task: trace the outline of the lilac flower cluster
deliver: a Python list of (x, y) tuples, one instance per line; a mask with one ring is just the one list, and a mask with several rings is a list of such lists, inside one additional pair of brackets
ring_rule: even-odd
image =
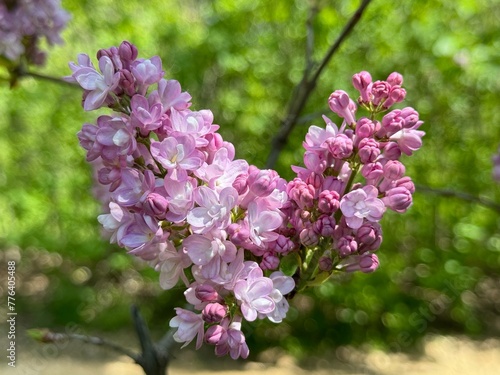
[(70, 18), (69, 14), (61, 8), (60, 0), (9, 0), (0, 3), (0, 55), (10, 61), (17, 63), (23, 55), (27, 63), (35, 65), (43, 65), (46, 57), (44, 52), (39, 49), (39, 42), (41, 38), (45, 38), (50, 45), (62, 43), (60, 33)]
[(109, 187), (109, 212), (99, 216), (99, 221), (111, 234), (111, 241), (127, 249), (130, 253), (147, 261), (160, 273), (160, 285), (168, 290), (182, 280), (186, 286), (186, 297), (199, 313), (177, 308), (177, 315), (170, 324), (178, 329), (174, 339), (187, 344), (197, 336), (197, 348), (204, 341), (215, 346), (217, 355), (230, 354), (233, 358), (248, 357), (248, 349), (241, 328), (242, 318), (249, 321), (266, 318), (279, 323), (286, 314), (288, 304), (284, 296), (295, 287), (293, 279), (277, 270), (266, 277), (263, 270), (276, 268), (278, 264), (274, 253), (290, 251), (292, 245), (287, 243), (277, 250), (279, 235), (275, 230), (283, 225), (285, 216), (281, 209), (287, 198), (285, 181), (274, 171), (260, 170), (243, 160), (235, 160), (234, 145), (223, 140), (209, 110), (190, 111), (190, 95), (182, 91), (178, 81), (165, 79), (160, 58), (138, 59), (137, 48), (126, 41), (119, 46), (97, 52), (99, 70), (95, 68), (88, 55), (79, 55), (78, 62), (69, 64), (73, 73), (67, 80), (78, 83), (84, 90), (83, 108), (88, 111), (107, 106), (116, 111), (113, 116), (100, 116), (95, 124), (85, 124), (78, 135), (81, 145), (87, 152), (87, 161), (92, 162), (98, 160), (102, 165), (98, 172), (98, 182)]
[[(186, 300), (194, 307), (193, 312), (179, 307), (169, 325), (177, 329), (174, 338), (185, 345), (196, 339), (196, 349), (205, 343), (215, 346), (216, 355), (247, 358), (249, 352), (241, 322), (267, 318), (277, 324), (284, 319), (289, 308), (288, 299), (306, 287), (323, 282), (335, 271), (370, 272), (378, 267), (378, 259), (374, 253), (381, 244), (382, 234), (379, 222), (386, 208), (402, 213), (411, 205), (414, 186), (399, 159), (402, 153), (410, 155), (421, 146), (422, 131), (417, 130), (422, 123), (412, 108), (391, 111), (378, 121), (374, 118), (405, 97), (405, 91), (401, 88), (402, 76), (393, 72), (386, 81), (373, 82), (367, 72), (354, 75), (354, 85), (360, 92), (359, 105), (367, 109), (370, 115), (356, 120), (357, 105), (342, 91), (335, 91), (329, 99), (330, 109), (344, 119), (340, 129), (325, 116), (326, 128), (311, 126), (305, 140), (304, 168), (292, 167), (298, 176), (291, 182), (284, 181), (274, 170), (262, 170), (236, 158), (234, 146), (221, 138), (210, 110), (191, 111), (191, 95), (182, 91), (178, 81), (165, 79), (160, 58), (139, 59), (136, 46), (124, 41), (120, 46), (101, 50), (97, 53), (98, 70), (86, 54), (78, 55), (78, 63), (70, 63), (72, 74), (67, 80), (78, 84), (84, 89), (83, 106), (86, 111), (106, 106), (114, 110), (113, 116), (101, 115), (95, 124), (84, 124), (78, 135), (81, 146), (87, 151), (87, 160), (100, 165), (97, 176), (99, 183), (108, 187), (103, 196), (110, 210), (97, 219), (111, 235), (110, 240), (152, 265), (160, 274), (160, 284), (165, 290), (184, 282)], [(363, 182), (354, 181), (358, 173), (364, 178)], [(281, 267), (291, 261), (295, 267)]]
[[(283, 209), (289, 219), (287, 233), (296, 231), (292, 241), (301, 244), (301, 258), (313, 260), (299, 270), (298, 290), (322, 282), (336, 270), (372, 272), (378, 268), (379, 260), (375, 253), (382, 243), (382, 231), (379, 222), (387, 208), (400, 213), (405, 212), (411, 205), (415, 188), (411, 178), (405, 175), (405, 167), (399, 160), (402, 154), (411, 155), (421, 147), (424, 132), (417, 129), (424, 123), (419, 120), (418, 113), (412, 108), (394, 109), (377, 121), (377, 116), (387, 111), (394, 104), (404, 100), (406, 92), (401, 86), (403, 79), (399, 73), (391, 73), (386, 81), (373, 81), (369, 73), (364, 71), (353, 76), (352, 84), (360, 92), (356, 104), (345, 91), (337, 90), (330, 95), (328, 102), (331, 110), (344, 120), (341, 127), (337, 127), (328, 117), (324, 116), (325, 128), (311, 126), (304, 140), (304, 167), (292, 167), (298, 176), (287, 185), (286, 191), (289, 198)], [(369, 112), (367, 117), (356, 117), (358, 106)]]

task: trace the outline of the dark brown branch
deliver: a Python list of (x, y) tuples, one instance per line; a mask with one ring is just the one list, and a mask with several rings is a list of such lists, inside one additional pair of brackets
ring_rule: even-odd
[(448, 189), (437, 189), (422, 185), (416, 185), (417, 191), (421, 191), (426, 193), (430, 193), (442, 196), (448, 197), (452, 197), (460, 199), (481, 205), (496, 211), (500, 213), (500, 204), (497, 203), (487, 198), (479, 197), (468, 193), (456, 191)]
[(279, 132), (273, 140), (270, 154), (266, 164), (266, 168), (273, 168), (277, 160), (280, 153), (287, 143), (289, 135), (296, 124), (299, 117), (311, 93), (314, 89), (321, 74), (333, 56), (361, 18), (362, 15), (371, 0), (363, 0), (359, 7), (347, 23), (339, 36), (326, 53), (320, 64), (310, 78), (311, 70), (306, 66), (302, 79), (296, 87), (288, 106), (287, 114), (281, 122), (281, 127)]
[(167, 347), (161, 348), (153, 343), (151, 339), (148, 327), (136, 306), (132, 306), (132, 315), (136, 332), (137, 332), (141, 347), (142, 353), (136, 362), (142, 367), (146, 375), (167, 375), (167, 368), (169, 361), (169, 354), (167, 350)]

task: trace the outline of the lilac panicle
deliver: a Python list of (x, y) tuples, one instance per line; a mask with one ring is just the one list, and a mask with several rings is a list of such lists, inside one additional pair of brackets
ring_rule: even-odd
[[(292, 166), (297, 177), (287, 182), (273, 170), (262, 170), (236, 157), (235, 147), (220, 136), (210, 110), (191, 110), (191, 97), (176, 80), (167, 79), (159, 57), (140, 58), (136, 46), (125, 41), (120, 46), (99, 50), (97, 70), (87, 55), (79, 55), (77, 63), (70, 63), (72, 74), (68, 79), (79, 83), (83, 90), (84, 110), (108, 107), (114, 111), (113, 116), (99, 116), (95, 124), (84, 124), (77, 137), (88, 158), (98, 170), (95, 176), (103, 186), (98, 190), (108, 210), (97, 218), (110, 235), (110, 240), (151, 265), (159, 274), (160, 287), (170, 289), (182, 283), (185, 287), (185, 300), (193, 306), (193, 312), (179, 307), (169, 325), (177, 330), (173, 338), (184, 346), (196, 339), (196, 349), (203, 344), (213, 345), (216, 356), (229, 355), (233, 358), (248, 358), (249, 350), (242, 328), (243, 321), (267, 319), (276, 324), (285, 319), (289, 308), (288, 299), (305, 288), (323, 282), (335, 272), (373, 272), (379, 267), (379, 259), (375, 254), (382, 242), (381, 220), (387, 208), (402, 214), (411, 206), (415, 187), (400, 158), (402, 154), (410, 156), (422, 146), (422, 122), (413, 108), (389, 110), (392, 105), (403, 100), (405, 95), (400, 74), (392, 73), (386, 81), (373, 81), (368, 71), (353, 75), (353, 84), (360, 94), (356, 104), (344, 90), (333, 91), (328, 100), (329, 108), (343, 120), (339, 128), (328, 116), (323, 116), (324, 127), (310, 126), (304, 141), (304, 167)], [(282, 259), (286, 256), (297, 262), (295, 275), (283, 274)], [(358, 110), (367, 110), (369, 115), (356, 118)], [(387, 112), (380, 120), (377, 115)]]

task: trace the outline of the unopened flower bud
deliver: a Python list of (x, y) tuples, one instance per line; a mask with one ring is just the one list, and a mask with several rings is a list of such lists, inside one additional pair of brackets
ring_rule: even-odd
[(354, 115), (356, 110), (356, 104), (351, 100), (346, 92), (342, 90), (337, 90), (331, 94), (328, 101), (330, 109), (345, 120), (347, 124), (355, 124), (355, 119)]
[(326, 215), (321, 215), (319, 219), (313, 224), (313, 228), (316, 233), (324, 237), (331, 237), (334, 235), (335, 227), (335, 220), (333, 217)]
[(391, 180), (395, 180), (399, 179), (404, 176), (405, 172), (405, 166), (400, 162), (396, 160), (390, 160), (384, 165), (383, 169), (384, 173), (384, 177)]
[(317, 234), (316, 234), (312, 228), (305, 228), (300, 232), (299, 239), (300, 237), (300, 242), (305, 246), (312, 246), (317, 244), (319, 239)]
[(351, 272), (360, 271), (366, 273), (370, 273), (376, 270), (379, 266), (379, 262), (378, 257), (374, 254), (364, 254), (355, 258), (355, 262), (346, 266), (345, 269), (346, 272)]
[(241, 195), (245, 194), (248, 189), (247, 181), (248, 177), (249, 176), (245, 174), (241, 174), (237, 176), (232, 185), (237, 191), (239, 195)]
[(320, 212), (327, 214), (331, 214), (339, 209), (340, 201), (339, 203), (340, 195), (336, 191), (328, 190), (324, 190), (319, 194), (318, 201), (318, 208)]
[(374, 162), (376, 163), (370, 163), (366, 164), (361, 168), (361, 172), (362, 176), (368, 180), (375, 180), (383, 176), (383, 166), (378, 162)]
[(392, 87), (388, 97), (383, 104), (384, 108), (388, 108), (392, 106), (393, 104), (402, 102), (405, 98), (406, 96), (406, 90), (400, 87)]
[(363, 102), (368, 103), (371, 99), (370, 95), (371, 93), (372, 78), (370, 74), (365, 71), (361, 71), (361, 72), (353, 75), (352, 79), (352, 83), (355, 88), (360, 92), (361, 100)]
[(373, 101), (372, 99), (373, 104), (377, 106), (378, 105), (383, 101), (385, 101), (388, 97), (391, 89), (391, 85), (384, 81), (377, 81), (373, 83), (372, 87), (371, 92), (373, 96)]
[(205, 341), (209, 344), (214, 345), (218, 344), (226, 332), (226, 329), (224, 328), (220, 325), (213, 325), (208, 328), (205, 334)]
[(372, 138), (365, 138), (360, 141), (358, 154), (362, 163), (364, 164), (373, 162), (379, 157), (380, 153), (379, 143)]
[(322, 186), (324, 179), (322, 175), (314, 172), (310, 174), (306, 180), (306, 183), (313, 186), (316, 190), (320, 188)]
[(356, 133), (357, 138), (361, 139), (370, 137), (374, 134), (375, 130), (375, 123), (371, 120), (365, 117), (364, 117), (360, 119), (359, 119), (356, 124), (355, 135)]
[(387, 207), (397, 212), (404, 213), (412, 204), (412, 195), (410, 191), (403, 186), (399, 186), (401, 187), (396, 187), (387, 191), (385, 197), (381, 199)]
[(384, 145), (383, 150), (383, 155), (386, 159), (393, 160), (397, 160), (401, 157), (402, 151), (401, 153), (401, 149), (396, 142), (388, 142)]
[(322, 256), (319, 260), (318, 265), (320, 271), (324, 271), (328, 272), (332, 270), (333, 266), (333, 262), (331, 258), (326, 256)]
[(337, 249), (341, 257), (346, 257), (353, 253), (357, 252), (358, 245), (356, 241), (353, 236), (348, 235), (340, 238), (337, 243)]
[(195, 294), (196, 298), (197, 298), (202, 302), (214, 302), (219, 300), (219, 295), (215, 289), (211, 285), (203, 284), (196, 287)]
[(403, 77), (400, 73), (396, 72), (393, 72), (388, 76), (387, 81), (391, 86), (401, 86), (403, 82)]
[(410, 177), (406, 176), (405, 176), (396, 181), (395, 186), (398, 187), (402, 186), (409, 190), (412, 195), (415, 191), (415, 186), (413, 182)]
[(163, 218), (167, 210), (168, 206), (168, 201), (165, 197), (160, 194), (154, 193), (150, 193), (146, 198), (143, 204), (143, 207), (146, 213), (159, 218)]
[(278, 257), (272, 252), (267, 252), (263, 255), (262, 262), (260, 263), (260, 267), (264, 270), (273, 270), (277, 269), (280, 263), (280, 261)]
[(327, 145), (328, 145), (328, 149), (334, 158), (339, 159), (349, 158), (352, 154), (353, 148), (353, 141), (344, 134), (338, 134), (335, 138), (331, 138), (326, 141)]
[(123, 64), (125, 69), (129, 69), (132, 62), (135, 61), (138, 56), (138, 51), (136, 46), (127, 41), (123, 41), (120, 45), (118, 49), (118, 52)]
[(216, 302), (214, 303), (210, 303), (206, 306), (205, 307), (202, 312), (202, 317), (204, 321), (210, 324), (213, 323), (219, 323), (227, 314), (227, 306), (222, 305)]

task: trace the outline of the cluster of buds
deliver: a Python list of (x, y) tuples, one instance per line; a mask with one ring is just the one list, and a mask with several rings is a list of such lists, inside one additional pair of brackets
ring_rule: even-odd
[[(337, 270), (371, 272), (379, 267), (379, 260), (375, 253), (382, 243), (382, 231), (379, 222), (387, 208), (403, 214), (410, 206), (415, 188), (411, 178), (405, 175), (405, 167), (399, 160), (402, 154), (411, 155), (422, 146), (423, 131), (418, 130), (422, 123), (414, 109), (409, 107), (388, 112), (378, 121), (377, 116), (388, 111), (391, 106), (404, 100), (406, 93), (401, 86), (403, 79), (399, 73), (391, 73), (386, 81), (373, 82), (369, 73), (363, 71), (353, 76), (353, 86), (360, 92), (356, 104), (345, 91), (337, 90), (331, 94), (328, 101), (330, 109), (344, 120), (339, 128), (328, 117), (324, 116), (325, 128), (311, 126), (304, 140), (304, 167), (292, 167), (298, 176), (287, 185), (288, 201), (284, 209), (290, 222), (285, 233), (295, 232), (295, 236), (290, 238), (295, 243), (300, 243), (300, 259), (312, 259), (298, 270), (299, 289), (322, 282)], [(355, 118), (359, 106), (366, 110), (368, 116)]]
[(62, 43), (60, 33), (71, 16), (61, 8), (60, 0), (8, 0), (0, 3), (0, 56), (4, 58), (15, 65), (19, 64), (24, 57), (26, 64), (39, 65), (43, 65), (46, 57), (44, 52), (39, 49), (39, 45), (40, 39), (45, 38), (50, 45)]
[[(331, 109), (345, 119), (340, 129), (325, 117), (326, 130), (312, 125), (306, 137), (304, 161), (306, 168), (294, 167), (298, 177), (289, 183), (272, 170), (262, 170), (236, 158), (234, 146), (221, 138), (210, 110), (191, 111), (191, 95), (182, 91), (178, 81), (165, 79), (160, 58), (139, 59), (136, 46), (124, 41), (119, 47), (100, 50), (97, 55), (99, 70), (95, 68), (88, 55), (78, 55), (78, 63), (70, 63), (72, 74), (67, 80), (78, 84), (84, 89), (83, 106), (86, 111), (106, 107), (114, 109), (113, 116), (101, 115), (95, 124), (84, 124), (78, 135), (81, 145), (87, 152), (87, 161), (99, 164), (98, 182), (108, 188), (102, 194), (109, 210), (97, 218), (114, 242), (158, 270), (161, 288), (169, 289), (182, 282), (186, 289), (184, 295), (194, 309), (176, 308), (176, 314), (169, 326), (177, 328), (173, 339), (186, 345), (196, 339), (197, 349), (204, 343), (214, 346), (216, 355), (247, 358), (249, 352), (241, 322), (267, 319), (278, 324), (285, 318), (289, 307), (288, 299), (305, 287), (324, 281), (335, 271), (373, 271), (379, 264), (374, 252), (380, 245), (382, 237), (379, 221), (387, 207), (402, 213), (410, 206), (414, 187), (398, 159), (402, 153), (410, 154), (421, 146), (418, 115), (413, 109), (394, 110), (378, 122), (374, 117), (404, 97), (400, 75), (393, 73), (385, 83), (374, 82), (365, 71), (354, 77), (363, 81), (359, 104), (369, 111), (371, 117), (355, 120), (356, 105), (344, 92), (334, 91), (329, 101)], [(291, 271), (282, 267), (284, 257), (296, 262)], [(366, 183), (354, 181), (359, 171)]]

